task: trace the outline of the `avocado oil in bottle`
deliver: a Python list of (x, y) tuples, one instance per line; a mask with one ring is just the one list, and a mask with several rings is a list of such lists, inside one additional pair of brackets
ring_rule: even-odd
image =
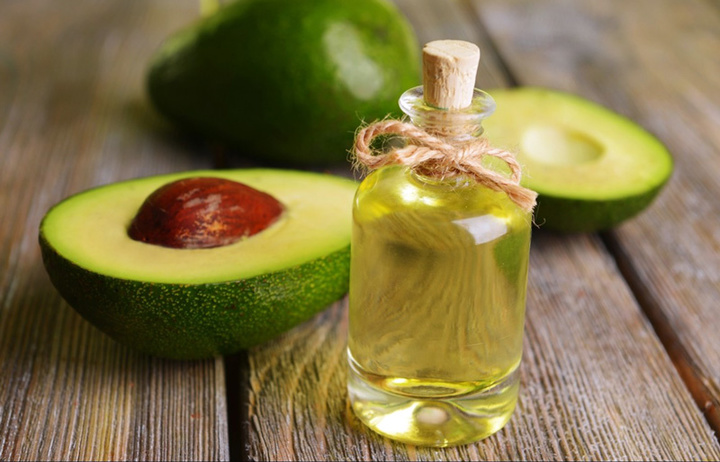
[[(386, 165), (375, 170), (364, 179), (355, 196), (353, 218), (349, 321), (349, 395), (355, 414), (373, 430), (388, 437), (415, 445), (446, 446), (469, 443), (493, 434), (507, 423), (516, 405), (518, 393), (518, 368), (521, 361), (532, 212), (519, 206), (504, 191), (490, 188), (468, 175), (436, 175), (426, 165), (422, 168), (405, 165)], [(424, 86), (406, 91), (400, 99), (400, 106), (416, 126), (455, 147), (482, 134), (481, 121), (495, 109), (491, 96), (473, 88), (479, 53), (475, 45), (453, 40), (428, 43), (424, 50)], [(464, 72), (470, 87), (463, 102), (447, 102), (463, 90), (442, 78)], [(461, 68), (467, 61), (474, 62), (470, 71)], [(486, 162), (488, 168), (501, 169), (498, 163)]]

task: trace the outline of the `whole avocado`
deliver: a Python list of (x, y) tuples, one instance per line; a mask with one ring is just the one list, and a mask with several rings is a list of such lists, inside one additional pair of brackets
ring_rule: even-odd
[(152, 59), (147, 78), (149, 97), (158, 111), (181, 128), (236, 148), (243, 154), (263, 161), (299, 165), (337, 163), (345, 161), (356, 129), (361, 122), (383, 118), (389, 114), (397, 115), (397, 100), (400, 94), (420, 82), (418, 44), (410, 25), (394, 5), (385, 0), (236, 0), (166, 40)]

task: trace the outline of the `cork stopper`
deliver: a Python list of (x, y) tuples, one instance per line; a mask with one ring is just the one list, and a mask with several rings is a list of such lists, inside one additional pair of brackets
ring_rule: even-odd
[(454, 40), (438, 40), (427, 43), (423, 49), (423, 90), (425, 102), (431, 106), (444, 109), (455, 110), (465, 108), (471, 105), (476, 77), (480, 56), (480, 50), (476, 45), (469, 42)]

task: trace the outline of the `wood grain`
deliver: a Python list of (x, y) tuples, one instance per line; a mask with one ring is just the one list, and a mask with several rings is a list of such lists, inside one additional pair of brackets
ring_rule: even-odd
[[(500, 459), (581, 460), (637, 460), (718, 459), (720, 446), (676, 370), (601, 239), (592, 235), (556, 235), (539, 232), (533, 238), (524, 360), (521, 370), (521, 392), (518, 410), (508, 426), (498, 434), (479, 443), (458, 448), (440, 449), (418, 448), (390, 442), (365, 429), (349, 410), (345, 389), (346, 305), (345, 301), (279, 339), (250, 351), (248, 458), (255, 460), (490, 460)], [(578, 68), (566, 66), (561, 50), (548, 50), (558, 56), (550, 63), (504, 68), (501, 57), (492, 55), (494, 43), (514, 41), (529, 46), (534, 42), (523, 33), (525, 29), (540, 31), (541, 22), (533, 28), (515, 18), (528, 3), (491, 3), (492, 13), (507, 12), (489, 31), (493, 45), (476, 19), (478, 11), (487, 22), (484, 2), (477, 2), (477, 11), (468, 2), (401, 0), (396, 1), (414, 24), (421, 42), (447, 37), (478, 42), (490, 72), (478, 75), (478, 82), (501, 85), (543, 72), (548, 64), (567, 81), (583, 77)], [(576, 2), (563, 2), (574, 21), (592, 22), (594, 11), (587, 12)], [(600, 49), (596, 58), (610, 63), (618, 59), (611, 49)], [(616, 15), (637, 8), (633, 2), (616, 3)], [(613, 78), (613, 74), (598, 74), (598, 83)], [(554, 25), (553, 10), (546, 12), (549, 23)], [(582, 32), (582, 24), (567, 24)], [(569, 46), (566, 39), (555, 47)], [(542, 10), (544, 1), (534, 8)]]
[(22, 2), (0, 1), (0, 237), (0, 460), (211, 460), (228, 458), (225, 382), (222, 360), (175, 362), (149, 358), (116, 344), (77, 315), (56, 293), (44, 271), (37, 243), (38, 225), (44, 213), (52, 204), (80, 190), (122, 179), (190, 168), (211, 167), (211, 160), (193, 155), (194, 147), (183, 142), (150, 110), (145, 101), (142, 78), (149, 55), (168, 32), (198, 14), (196, 2), (114, 2), (29, 0)]
[(654, 335), (651, 328), (617, 274), (615, 267), (598, 238), (587, 236), (562, 237), (541, 233), (533, 239), (527, 322), (519, 407), (507, 427), (496, 435), (477, 444), (447, 449), (418, 448), (388, 441), (369, 431), (356, 419), (348, 405), (345, 388), (347, 376), (345, 353), (347, 334), (347, 305), (345, 300), (309, 322), (250, 353), (250, 382), (248, 446), (250, 460), (650, 460), (713, 459), (720, 456), (720, 448)]
[(620, 1), (592, 2), (550, 1), (474, 2), (510, 69), (521, 84), (552, 87), (579, 94), (602, 103), (638, 122), (664, 142), (674, 155), (676, 171), (665, 191), (648, 211), (605, 236), (621, 266), (696, 400), (716, 432), (720, 433), (720, 306), (720, 205), (716, 198), (720, 193), (720, 133), (717, 129), (720, 118), (720, 13), (717, 3), (702, 1), (675, 2), (671, 1), (632, 1), (632, 7)]
[[(463, 0), (397, 0), (423, 42), (447, 37), (478, 42), (483, 52), (477, 85), (486, 88), (516, 83), (548, 86), (578, 93), (630, 116), (658, 135), (675, 155), (678, 170), (667, 189), (649, 211), (605, 236), (536, 234), (533, 241), (520, 401), (512, 421), (500, 433), (477, 444), (447, 449), (419, 448), (393, 443), (367, 430), (351, 415), (345, 392), (346, 301), (342, 301), (280, 338), (249, 352), (246, 372), (242, 361), (229, 361), (232, 376), (248, 377), (228, 392), (222, 359), (179, 363), (146, 357), (114, 343), (78, 316), (55, 292), (43, 270), (37, 245), (37, 228), (46, 209), (69, 194), (125, 178), (218, 165), (246, 166), (245, 161), (189, 140), (159, 119), (146, 104), (141, 78), (150, 53), (168, 33), (196, 17), (199, 2), (187, 0), (105, 1), (0, 0), (0, 307), (0, 460), (212, 460), (229, 458), (228, 411), (247, 432), (243, 457), (259, 460), (469, 460), (513, 459), (632, 460), (720, 460), (720, 446), (712, 431), (720, 391), (717, 299), (720, 288), (718, 181), (720, 66), (720, 8), (709, 0), (608, 2)], [(228, 395), (247, 395), (247, 416), (240, 407), (227, 408)]]

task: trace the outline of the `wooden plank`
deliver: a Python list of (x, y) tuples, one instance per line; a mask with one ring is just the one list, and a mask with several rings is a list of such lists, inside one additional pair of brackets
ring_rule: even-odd
[(715, 199), (720, 193), (720, 135), (717, 129), (720, 117), (720, 9), (716, 3), (701, 0), (680, 2), (670, 1), (601, 2), (552, 1), (476, 2), (478, 9), (509, 66), (522, 84), (548, 86), (576, 93), (600, 102), (637, 121), (659, 137), (675, 156), (676, 171), (666, 190), (647, 212), (623, 225), (605, 237), (682, 375), (714, 430), (720, 433), (720, 325), (720, 203)]
[[(602, 459), (715, 459), (720, 457), (720, 448), (619, 272), (598, 237), (590, 235), (561, 236), (538, 232), (533, 239), (528, 300), (527, 331), (521, 375), (521, 393), (517, 412), (505, 429), (480, 443), (457, 448), (439, 449), (418, 448), (391, 442), (368, 431), (352, 414), (346, 400), (346, 301), (336, 304), (328, 311), (274, 341), (249, 352), (249, 395), (248, 458), (255, 460), (359, 460)], [(493, 71), (479, 76), (479, 85), (489, 82), (503, 84), (504, 74), (476, 22), (472, 10), (465, 4), (449, 0), (397, 0), (415, 26), (421, 42), (448, 37), (477, 41)], [(507, 28), (519, 41), (523, 31), (512, 27), (512, 17)]]
[[(369, 431), (353, 415), (346, 401), (345, 383), (347, 376), (345, 355), (347, 316), (345, 301), (273, 342), (253, 350), (250, 356), (249, 455), (250, 460), (571, 460), (587, 459), (612, 460), (714, 459), (720, 454), (716, 441), (692, 403), (682, 383), (672, 375), (671, 366), (627, 290), (619, 286), (612, 261), (602, 253), (600, 240), (580, 235), (567, 239), (539, 233), (533, 242), (524, 361), (521, 370), (521, 390), (518, 408), (508, 426), (496, 435), (472, 446), (442, 449), (418, 448), (391, 442)], [(567, 278), (566, 270), (577, 275), (567, 285), (559, 282)]]
[(115, 2), (30, 0), (22, 2), (0, 2), (0, 209), (0, 423), (0, 460), (205, 460), (228, 459), (228, 451), (224, 367), (221, 359), (192, 362), (176, 362), (150, 358), (115, 343), (78, 316), (57, 294), (44, 271), (37, 243), (38, 224), (49, 207), (69, 194), (94, 186), (126, 178), (200, 167), (211, 167), (211, 161), (193, 157), (193, 147), (174, 141), (174, 133), (150, 110), (143, 94), (143, 75), (148, 56), (165, 35), (198, 14), (196, 1)]

